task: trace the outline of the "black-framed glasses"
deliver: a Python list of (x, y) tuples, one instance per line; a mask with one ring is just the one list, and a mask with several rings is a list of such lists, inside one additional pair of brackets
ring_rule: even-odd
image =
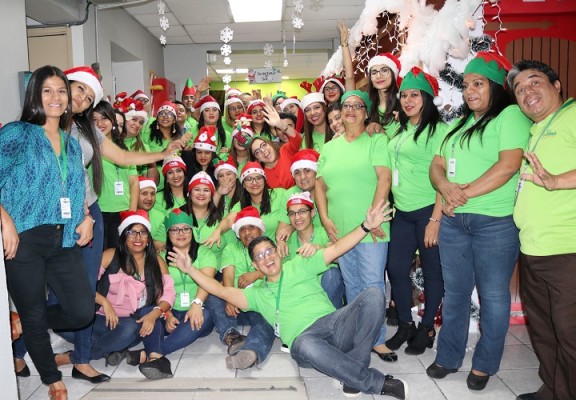
[(343, 104), (342, 105), (342, 109), (347, 111), (352, 110), (358, 111), (359, 110), (367, 107), (364, 105), (359, 103), (355, 103), (349, 104), (350, 103), (345, 103)]
[(311, 210), (309, 209), (304, 209), (306, 208), (295, 211), (288, 211), (287, 214), (289, 218), (292, 218), (296, 216), (296, 215), (302, 217), (311, 212)]
[(387, 76), (391, 73), (391, 69), (387, 67), (383, 67), (379, 69), (371, 69), (370, 74), (373, 78), (374, 77), (378, 75)]
[(334, 85), (332, 86), (325, 86), (323, 90), (323, 92), (335, 92), (339, 90), (339, 87)]
[(260, 155), (264, 150), (266, 148), (267, 144), (264, 140), (253, 153), (255, 157), (261, 156)]
[(186, 227), (181, 227), (169, 228), (168, 231), (171, 234), (178, 234), (180, 233), (185, 234), (189, 234), (192, 230), (193, 229), (189, 226), (184, 226)]
[(265, 258), (275, 254), (276, 252), (276, 248), (274, 247), (270, 247), (265, 250), (258, 253), (254, 254), (254, 261), (259, 262), (263, 261)]
[(167, 111), (162, 111), (157, 113), (157, 117), (162, 118), (162, 117), (169, 118), (174, 118), (175, 116), (171, 112)]
[(254, 182), (255, 181), (259, 183), (263, 181), (264, 180), (264, 176), (260, 175), (256, 175), (252, 176), (249, 176), (244, 179), (245, 182), (250, 183)]
[(141, 238), (147, 238), (149, 234), (150, 233), (146, 230), (139, 230), (141, 231), (133, 230), (129, 230), (127, 231), (126, 232), (126, 236), (132, 238), (138, 237)]

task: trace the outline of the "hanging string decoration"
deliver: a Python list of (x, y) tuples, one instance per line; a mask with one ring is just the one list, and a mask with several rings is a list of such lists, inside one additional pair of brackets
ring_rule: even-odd
[(282, 38), (283, 56), (283, 65), (285, 68), (288, 67), (287, 52), (285, 37), (285, 32), (283, 29), (282, 34)]
[[(293, 33), (292, 54), (295, 54), (296, 40), (296, 32), (301, 30), (304, 26), (304, 22), (302, 18), (302, 14), (304, 7), (303, 0), (294, 0), (294, 9), (291, 21), (293, 29)], [(284, 64), (288, 65), (287, 64), (286, 58)]]
[[(228, 43), (232, 41), (234, 36), (234, 31), (227, 26), (220, 31), (220, 35), (219, 37), (220, 41), (224, 43), (220, 48), (221, 54), (223, 57), (223, 61), (225, 65), (230, 65), (232, 62), (231, 58), (229, 57), (232, 52), (231, 46)], [(230, 75), (224, 75), (221, 80), (225, 83), (224, 90), (228, 90), (230, 88), (229, 84), (232, 79)]]
[[(159, 17), (159, 24), (164, 33), (165, 32), (170, 28), (169, 21), (166, 15), (165, 16), (166, 10), (166, 5), (163, 0), (158, 0), (157, 5)], [(164, 46), (167, 44), (167, 39), (166, 37), (163, 33), (159, 38), (161, 44)]]
[[(496, 31), (494, 35), (494, 46), (496, 51), (499, 55), (503, 55), (499, 48), (498, 45), (498, 35), (502, 32), (506, 31), (507, 29), (503, 27), (503, 22), (501, 18), (501, 10), (502, 12), (499, 2), (499, 0), (491, 0), (489, 1), (491, 9), (492, 8), (496, 8), (497, 10), (496, 14), (493, 18), (492, 16), (492, 21), (496, 21), (498, 25), (498, 29)], [(483, 4), (487, 4), (485, 1)]]

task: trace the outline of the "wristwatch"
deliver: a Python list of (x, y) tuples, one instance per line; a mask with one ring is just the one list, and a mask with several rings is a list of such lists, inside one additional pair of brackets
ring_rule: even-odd
[(197, 298), (196, 298), (191, 302), (194, 304), (201, 305), (199, 306), (203, 307), (203, 303), (204, 304), (201, 299)]

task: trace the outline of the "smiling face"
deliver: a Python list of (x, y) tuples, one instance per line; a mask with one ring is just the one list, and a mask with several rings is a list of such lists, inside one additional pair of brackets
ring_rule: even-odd
[(68, 91), (65, 82), (60, 78), (56, 76), (52, 76), (45, 80), (42, 86), (42, 106), (47, 119), (59, 119), (67, 108), (68, 104)]
[(303, 231), (312, 225), (312, 218), (314, 217), (315, 211), (311, 209), (307, 206), (302, 204), (296, 204), (288, 207), (288, 214), (290, 221), (291, 226), (298, 232)]
[(146, 187), (148, 188), (141, 189), (139, 195), (138, 204), (138, 208), (146, 211), (150, 211), (154, 205), (156, 200), (156, 193), (154, 188)]
[(206, 125), (214, 126), (218, 123), (217, 122), (220, 117), (220, 111), (218, 108), (214, 107), (206, 107), (202, 112), (203, 118)]
[(253, 239), (262, 235), (263, 233), (261, 229), (253, 225), (246, 225), (242, 227), (241, 227), (238, 233), (239, 239), (246, 248), (247, 248), (250, 243)]
[(539, 122), (543, 120), (558, 109), (562, 103), (562, 99), (560, 95), (561, 85), (557, 79), (553, 84), (544, 73), (534, 69), (528, 69), (521, 72), (514, 78), (513, 87), (514, 92), (517, 102), (523, 113), (535, 122)]
[(105, 116), (97, 112), (93, 112), (93, 122), (106, 136), (110, 136), (113, 126), (112, 121), (111, 121)]
[(324, 108), (322, 104), (318, 102), (309, 105), (305, 108), (304, 113), (307, 121), (314, 126), (319, 126), (325, 123), (326, 116)]
[(175, 121), (176, 117), (172, 112), (165, 110), (163, 110), (157, 113), (157, 120), (161, 128), (171, 128)]
[(255, 173), (249, 175), (244, 179), (242, 184), (246, 191), (252, 196), (257, 196), (262, 194), (264, 190), (265, 178), (260, 174)]
[(291, 103), (286, 106), (285, 105), (284, 112), (286, 113), (290, 113), (296, 116), (298, 115), (298, 109), (299, 109), (298, 105), (294, 103)]
[(342, 121), (345, 127), (349, 125), (350, 126), (363, 125), (367, 117), (367, 113), (365, 104), (360, 97), (352, 95), (347, 98), (342, 105), (342, 114), (343, 116)]
[(133, 255), (145, 252), (147, 246), (149, 242), (149, 234), (147, 229), (144, 225), (140, 224), (135, 224), (129, 229), (134, 235), (126, 234), (126, 246), (128, 251)]
[(185, 172), (183, 169), (179, 167), (175, 167), (167, 171), (166, 176), (166, 182), (169, 186), (175, 188), (184, 186)]
[(184, 223), (179, 223), (171, 226), (168, 230), (168, 236), (174, 247), (180, 249), (188, 249), (192, 241), (193, 234), (192, 230), (190, 226)]
[(339, 101), (341, 96), (341, 91), (340, 87), (336, 84), (332, 82), (329, 82), (324, 86), (323, 93), (326, 100), (329, 104), (335, 103)]
[(307, 168), (299, 168), (294, 171), (293, 177), (296, 184), (301, 191), (313, 191), (315, 184), (317, 172), (311, 169)]
[(341, 111), (339, 110), (333, 110), (328, 113), (328, 123), (330, 128), (334, 133), (341, 134), (344, 132), (344, 127), (342, 123), (341, 116)]
[(134, 117), (128, 117), (128, 118), (125, 123), (126, 135), (127, 138), (135, 137), (138, 136), (144, 124), (144, 118), (136, 116), (132, 116)]
[(490, 107), (491, 102), (490, 85), (488, 78), (475, 73), (470, 73), (464, 76), (463, 87), (463, 97), (468, 106), (473, 113), (475, 118), (478, 119), (487, 112)]
[(182, 97), (182, 103), (184, 104), (185, 108), (189, 110), (193, 108), (195, 101), (195, 96), (193, 95), (186, 95)]
[(373, 87), (378, 90), (389, 90), (392, 85), (393, 81), (393, 73), (390, 68), (383, 64), (378, 65), (374, 65), (370, 70), (370, 79)]
[(251, 151), (255, 158), (259, 161), (265, 164), (273, 163), (277, 158), (276, 152), (274, 148), (270, 144), (265, 141), (260, 139), (257, 139), (252, 142), (251, 147)]
[(417, 124), (421, 117), (422, 112), (423, 108), (423, 98), (420, 90), (412, 89), (401, 91), (400, 96), (400, 102), (402, 109), (413, 125)]
[(253, 107), (252, 108), (250, 112), (251, 118), (252, 116), (253, 123), (258, 124), (263, 124), (265, 120), (264, 117), (264, 110), (262, 106), (257, 105)]
[(72, 110), (73, 114), (78, 114), (83, 112), (87, 110), (92, 104), (95, 98), (95, 94), (91, 87), (84, 83), (78, 81), (74, 81), (70, 83), (72, 98)]
[(267, 241), (262, 241), (255, 246), (253, 250), (254, 260), (253, 258), (252, 265), (261, 272), (271, 281), (275, 281), (279, 279), (282, 269), (281, 258), (278, 252), (275, 248), (273, 244)]
[(179, 124), (183, 124), (186, 120), (187, 118), (187, 114), (185, 106), (182, 104), (175, 104), (177, 113), (177, 121)]
[(195, 149), (195, 154), (196, 160), (203, 169), (204, 171), (209, 166), (212, 160), (214, 153), (211, 151), (207, 150)]
[(212, 194), (210, 188), (206, 185), (202, 184), (198, 184), (192, 188), (189, 194), (192, 204), (199, 207), (207, 207), (212, 199)]

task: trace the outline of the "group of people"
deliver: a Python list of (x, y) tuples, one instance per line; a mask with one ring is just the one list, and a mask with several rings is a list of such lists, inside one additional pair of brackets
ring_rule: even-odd
[[(167, 355), (216, 330), (227, 350), (226, 367), (244, 369), (264, 362), (277, 336), (300, 366), (314, 368), (342, 382), (345, 396), (355, 396), (362, 392), (408, 398), (408, 384), (369, 366), (371, 353), (389, 364), (398, 360), (397, 350), (406, 342), (405, 354), (420, 355), (436, 341), (435, 315), (443, 302), (436, 360), (426, 369), (429, 376), (439, 380), (461, 367), (466, 351), (472, 290), (479, 290), (481, 334), (466, 383), (470, 390), (483, 390), (500, 365), (510, 314), (510, 279), (520, 253), (522, 298), (530, 322), (529, 331), (541, 365), (542, 388), (519, 399), (575, 399), (574, 284), (570, 277), (576, 265), (569, 233), (574, 226), (571, 209), (576, 172), (569, 155), (574, 145), (574, 100), (563, 101), (559, 79), (551, 67), (536, 61), (522, 61), (513, 66), (495, 53), (480, 52), (465, 68), (463, 85), (464, 115), (448, 126), (438, 112), (439, 87), (436, 78), (414, 66), (400, 80), (401, 62), (391, 53), (378, 54), (368, 62), (368, 91), (356, 90), (345, 26), (340, 26), (346, 79), (324, 78), (317, 89), (300, 100), (279, 92), (273, 98), (253, 99), (235, 89), (227, 90), (224, 108), (208, 93), (209, 79), (184, 87), (181, 102), (161, 104), (150, 119), (141, 100), (119, 93), (113, 106), (106, 100), (97, 74), (87, 66), (63, 71), (46, 65), (31, 74), (21, 119), (0, 129), (0, 208), (8, 288), (22, 324), (23, 336), (13, 342), (16, 375), (30, 375), (23, 356), (28, 352), (53, 400), (68, 398), (58, 365), (73, 364), (72, 377), (98, 383), (111, 379), (90, 366), (90, 360), (104, 358), (110, 366), (126, 360), (150, 380), (174, 376)], [(412, 317), (411, 269), (417, 253), (423, 267), (425, 310), (418, 324)], [(397, 332), (386, 341), (386, 273), (399, 319)], [(49, 328), (75, 345), (73, 351), (54, 355), (50, 343)], [(241, 335), (238, 325), (251, 325), (248, 335)]]

